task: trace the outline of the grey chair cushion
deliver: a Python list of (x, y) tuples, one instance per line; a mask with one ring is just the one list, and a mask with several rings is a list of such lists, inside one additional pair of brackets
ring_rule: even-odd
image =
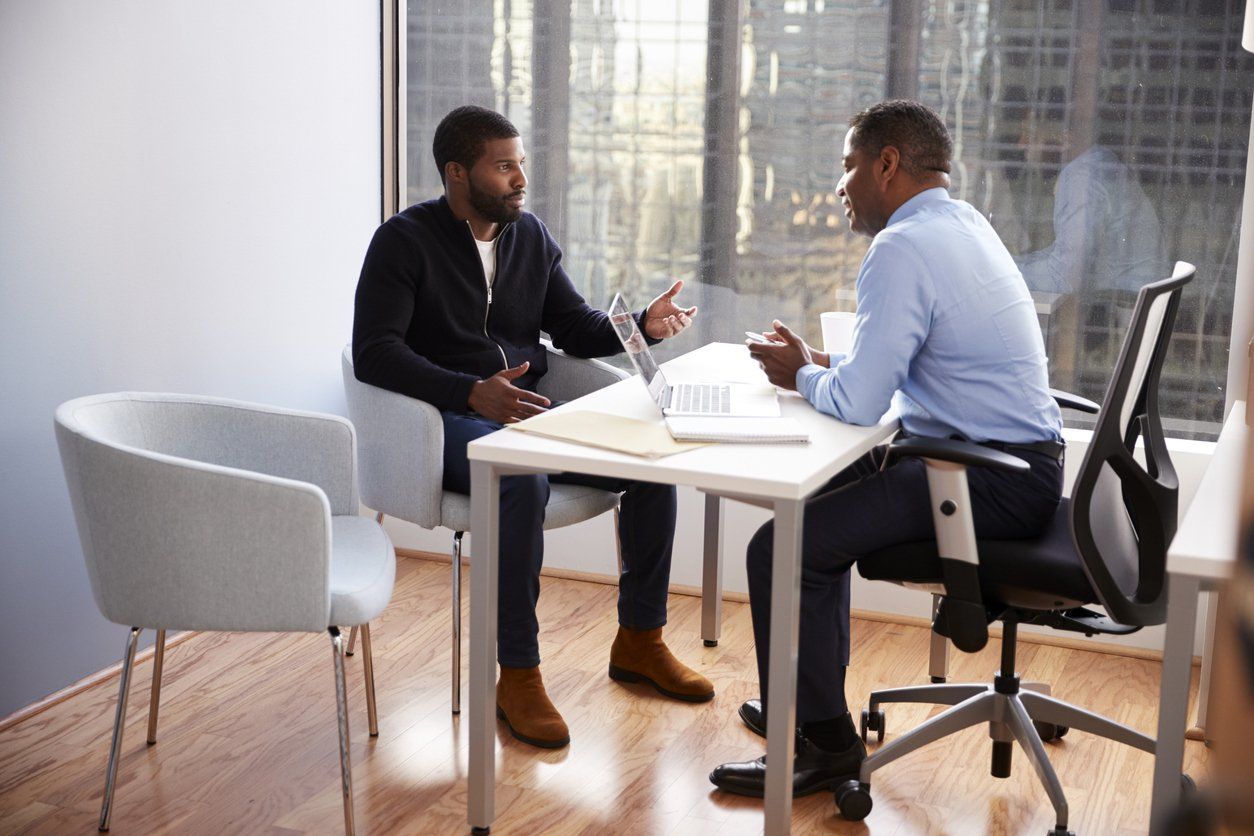
[(336, 516), (331, 519), (332, 537), (332, 556), (330, 586), (330, 624), (348, 626), (364, 624), (378, 616), (388, 605), (395, 578), (396, 557), (392, 543), (382, 528), (371, 519), (358, 516)]
[[(584, 486), (552, 484), (543, 528), (547, 530), (563, 527), (590, 519), (614, 508), (618, 503), (618, 494)], [(468, 531), (470, 527), (470, 496), (446, 491), (442, 497), (441, 515), (445, 526), (455, 531)]]

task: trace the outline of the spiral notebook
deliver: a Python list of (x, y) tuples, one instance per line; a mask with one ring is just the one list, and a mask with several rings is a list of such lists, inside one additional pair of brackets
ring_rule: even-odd
[(789, 417), (752, 418), (748, 417), (719, 417), (715, 418), (680, 416), (666, 418), (665, 423), (672, 437), (678, 441), (701, 441), (731, 443), (804, 443), (809, 441), (809, 434), (798, 421)]

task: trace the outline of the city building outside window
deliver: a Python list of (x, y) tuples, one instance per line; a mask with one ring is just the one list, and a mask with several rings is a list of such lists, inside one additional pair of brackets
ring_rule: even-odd
[(591, 303), (604, 307), (616, 291), (639, 305), (679, 277), (688, 284), (684, 299), (701, 306), (697, 327), (661, 348), (680, 353), (708, 340), (738, 341), (743, 330), (765, 328), (776, 315), (818, 344), (820, 311), (855, 309), (854, 281), (868, 242), (848, 232), (834, 189), (839, 176), (839, 149), (852, 114), (890, 96), (916, 98), (941, 113), (955, 141), (952, 193), (985, 213), (1019, 263), (1037, 305), (1054, 386), (1101, 400), (1140, 284), (1166, 277), (1177, 259), (1197, 264), (1197, 277), (1184, 296), (1162, 385), (1162, 410), (1172, 436), (1213, 440), (1222, 420), (1254, 74), (1254, 57), (1239, 46), (1245, 4), (1236, 0), (889, 0), (881, 4), (804, 0), (422, 0), (405, 8), (403, 206), (441, 193), (430, 138), (442, 115), (462, 103), (482, 104), (505, 113), (521, 130), (529, 156), (529, 204), (563, 246), (566, 269)]

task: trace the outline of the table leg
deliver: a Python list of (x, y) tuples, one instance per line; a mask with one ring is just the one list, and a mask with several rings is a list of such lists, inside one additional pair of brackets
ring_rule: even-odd
[(492, 464), (471, 460), (471, 526), (474, 560), (471, 577), (470, 626), (470, 682), (469, 707), (470, 739), (468, 785), (468, 822), (474, 831), (487, 832), (494, 818), (495, 718), (495, 688), (498, 587), (500, 476)]
[(765, 834), (788, 834), (791, 821), (797, 658), (801, 564), (802, 526), (805, 500), (775, 502), (775, 507), (770, 626), (770, 654), (767, 689), (768, 715), (767, 764), (765, 794)]
[(1216, 591), (1202, 593), (1202, 605), (1204, 616), (1203, 650), (1199, 680), (1199, 688), (1195, 723), (1186, 733), (1186, 739), (1208, 741), (1206, 733), (1210, 696), (1210, 688), (1211, 668), (1213, 656), (1217, 613), (1220, 608), (1220, 593)]
[(702, 601), (702, 637), (706, 647), (717, 646), (721, 633), (722, 553), (723, 537), (722, 515), (723, 505), (721, 497), (711, 494), (705, 494), (703, 546)]
[(1163, 665), (1160, 689), (1160, 706), (1152, 790), (1150, 833), (1164, 832), (1166, 819), (1179, 804), (1185, 733), (1197, 604), (1200, 586), (1197, 577), (1169, 574), (1168, 607)]

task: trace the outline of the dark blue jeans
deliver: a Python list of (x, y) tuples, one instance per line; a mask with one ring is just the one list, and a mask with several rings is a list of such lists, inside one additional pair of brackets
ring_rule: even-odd
[[(849, 661), (850, 570), (863, 556), (895, 544), (935, 539), (925, 468), (921, 459), (904, 459), (880, 470), (884, 450), (880, 447), (844, 470), (806, 502), (801, 548), (802, 570), (798, 656), (797, 723), (812, 722), (838, 717), (847, 710), (844, 688), (844, 670)], [(1015, 450), (1032, 468), (1027, 474), (1009, 474), (978, 467), (967, 471), (977, 538), (1016, 539), (1037, 536), (1052, 516), (1061, 493), (1062, 465), (1047, 455)], [(760, 687), (765, 692), (767, 681), (774, 521), (766, 523), (751, 539), (747, 552), (747, 572)]]
[[(619, 580), (618, 618), (621, 626), (642, 630), (660, 627), (666, 623), (666, 606), (676, 515), (676, 494), (673, 486), (580, 474), (564, 473), (502, 476), (499, 528), (498, 662), (504, 667), (524, 668), (539, 665), (538, 626), (535, 610), (540, 590), (539, 576), (543, 560), (543, 521), (551, 483), (582, 485), (622, 493), (620, 504), (620, 541), (623, 565)], [(447, 491), (470, 493), (470, 476), (466, 448), (469, 442), (500, 429), (502, 425), (472, 413), (442, 412), (445, 433), (443, 486)]]

